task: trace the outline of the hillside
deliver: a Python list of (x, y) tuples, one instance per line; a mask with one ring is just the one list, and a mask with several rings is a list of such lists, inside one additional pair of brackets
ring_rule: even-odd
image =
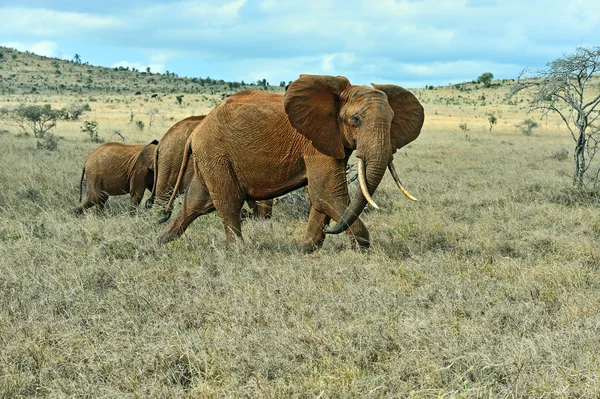
[[(132, 94), (137, 92), (146, 93), (206, 93), (211, 94), (224, 91), (235, 91), (251, 88), (264, 88), (253, 84), (243, 84), (239, 82), (227, 82), (222, 80), (207, 78), (183, 78), (171, 73), (167, 74), (151, 73), (120, 67), (113, 68), (89, 65), (89, 64), (42, 56), (27, 52), (21, 52), (10, 48), (0, 47), (0, 94), (61, 94), (76, 93), (80, 94), (89, 93)], [(279, 87), (267, 86), (268, 90), (280, 90)]]

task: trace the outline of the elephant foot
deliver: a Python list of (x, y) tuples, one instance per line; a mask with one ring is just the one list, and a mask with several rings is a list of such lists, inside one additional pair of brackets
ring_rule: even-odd
[(179, 237), (169, 233), (165, 233), (159, 238), (158, 243), (160, 245), (165, 245), (170, 242), (173, 241)]
[(302, 245), (301, 249), (302, 253), (307, 254), (313, 253), (316, 250), (322, 247), (323, 242), (322, 240), (319, 242), (315, 242), (311, 240), (306, 240)]
[(165, 212), (164, 210), (162, 211), (161, 212), (163, 216), (163, 217), (159, 219), (158, 223), (161, 224), (167, 222), (170, 218), (172, 214), (172, 212), (171, 211)]
[(367, 252), (370, 248), (370, 240), (367, 238), (355, 236), (353, 240), (352, 241), (352, 246), (353, 248), (362, 252)]

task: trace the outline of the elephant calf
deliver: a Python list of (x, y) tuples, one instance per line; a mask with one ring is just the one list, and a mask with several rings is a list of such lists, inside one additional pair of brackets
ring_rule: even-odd
[[(75, 210), (76, 215), (82, 214), (84, 210), (96, 205), (101, 211), (110, 195), (120, 195), (130, 193), (132, 211), (139, 205), (146, 189), (152, 190), (154, 178), (154, 154), (158, 141), (154, 140), (147, 145), (129, 145), (118, 143), (107, 143), (100, 146), (87, 157), (83, 167), (80, 183), (80, 203)], [(87, 198), (82, 203), (83, 181), (87, 175)]]

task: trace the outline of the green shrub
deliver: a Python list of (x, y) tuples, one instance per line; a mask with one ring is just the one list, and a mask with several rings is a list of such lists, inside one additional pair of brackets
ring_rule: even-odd
[(488, 119), (488, 121), (490, 125), (490, 132), (495, 124), (497, 123), (497, 119), (494, 114), (489, 114)]
[(92, 142), (99, 143), (103, 141), (99, 138), (99, 134), (98, 123), (95, 121), (84, 121), (84, 123), (82, 127), (81, 126), (81, 131), (87, 134)]
[(533, 134), (533, 130), (539, 127), (539, 124), (535, 121), (529, 118), (518, 124), (515, 126), (520, 130), (522, 134), (529, 136)]
[(52, 109), (50, 104), (40, 105), (29, 105), (21, 104), (15, 108), (4, 108), (0, 109), (0, 119), (6, 122), (14, 125), (21, 129), (26, 135), (33, 131), (34, 137), (43, 138), (48, 131), (55, 127), (57, 120), (63, 116), (63, 110), (56, 110)]
[(58, 148), (58, 142), (59, 138), (53, 134), (48, 132), (48, 133), (44, 135), (42, 139), (37, 141), (37, 148), (52, 151), (56, 151)]

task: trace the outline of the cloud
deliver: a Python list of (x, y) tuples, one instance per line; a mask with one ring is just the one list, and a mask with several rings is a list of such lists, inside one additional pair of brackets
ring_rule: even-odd
[(70, 35), (81, 35), (87, 32), (100, 30), (117, 27), (119, 24), (116, 17), (103, 17), (89, 14), (72, 12), (61, 12), (42, 8), (32, 9), (14, 7), (5, 7), (0, 9), (0, 19), (3, 23), (0, 26), (0, 34), (30, 37), (42, 37), (46, 39), (66, 37)]
[(20, 51), (29, 51), (38, 55), (49, 57), (56, 57), (59, 55), (58, 46), (56, 42), (44, 40), (44, 41), (37, 42), (28, 44), (19, 42), (12, 42), (0, 43), (1, 46), (7, 47), (14, 48)]
[(346, 67), (350, 65), (354, 62), (356, 58), (353, 53), (335, 53), (324, 56), (321, 65), (321, 67), (324, 72), (331, 73), (335, 72), (335, 70), (342, 67)]
[[(411, 0), (307, 0), (301, 1), (243, 0), (157, 1), (150, 6), (143, 0), (94, 2), (63, 0), (45, 8), (35, 8), (39, 0), (5, 0), (10, 6), (0, 6), (0, 36), (8, 41), (27, 42), (52, 41), (72, 52), (86, 50), (88, 58), (109, 60), (104, 64), (113, 64), (118, 60), (147, 59), (147, 64), (172, 70), (183, 76), (209, 76), (229, 80), (266, 79), (272, 82), (295, 79), (300, 73), (338, 74), (347, 76), (351, 81), (365, 84), (375, 78), (380, 82), (427, 82), (431, 84), (443, 84), (460, 79), (475, 79), (481, 72), (490, 71), (499, 77), (515, 77), (524, 66), (535, 69), (581, 45), (592, 44), (600, 34), (600, 15), (595, 0), (577, 0), (557, 3), (553, 0)], [(144, 69), (143, 62), (128, 63)]]

